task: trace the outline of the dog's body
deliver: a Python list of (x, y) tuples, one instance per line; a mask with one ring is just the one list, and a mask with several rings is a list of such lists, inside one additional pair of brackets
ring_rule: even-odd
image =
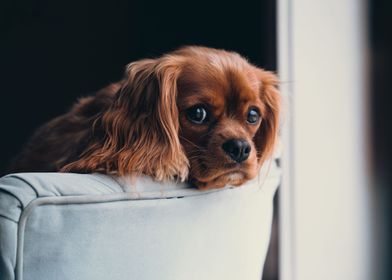
[[(121, 84), (113, 84), (99, 91), (96, 95), (82, 98), (77, 102), (69, 112), (52, 120), (40, 127), (29, 141), (24, 147), (22, 151), (13, 161), (9, 169), (13, 172), (39, 171), (46, 172), (52, 172), (59, 171), (65, 166), (70, 163), (78, 160), (82, 152), (86, 150), (91, 141), (93, 136), (92, 129), (100, 112), (107, 110), (113, 102), (116, 93)], [(96, 131), (93, 133), (100, 133)]]
[(280, 99), (276, 88), (278, 81), (274, 74), (253, 66), (236, 53), (201, 47), (186, 47), (156, 59), (141, 60), (128, 65), (124, 79), (101, 90), (94, 96), (83, 98), (67, 113), (49, 122), (38, 130), (11, 166), (10, 172), (33, 171), (96, 172), (121, 175), (132, 174), (146, 174), (158, 180), (177, 179), (190, 181), (199, 188), (205, 189), (222, 187), (227, 184), (239, 185), (256, 176), (261, 165), (271, 154), (276, 140), (279, 122)]

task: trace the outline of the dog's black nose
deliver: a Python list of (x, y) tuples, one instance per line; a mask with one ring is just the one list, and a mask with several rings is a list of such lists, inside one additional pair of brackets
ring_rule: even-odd
[(223, 150), (235, 161), (239, 163), (245, 161), (249, 156), (251, 150), (251, 146), (250, 145), (246, 140), (240, 139), (233, 139), (226, 141), (222, 146)]

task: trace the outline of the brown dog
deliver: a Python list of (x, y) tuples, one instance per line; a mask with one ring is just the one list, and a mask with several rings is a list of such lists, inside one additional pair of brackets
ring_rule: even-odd
[(94, 172), (122, 175), (131, 174), (135, 175), (146, 174), (157, 180), (178, 179), (182, 181), (188, 180), (201, 189), (218, 188), (230, 184), (237, 186), (256, 176), (262, 164), (272, 153), (277, 136), (279, 123), (280, 100), (277, 88), (278, 81), (275, 75), (251, 65), (237, 53), (202, 47), (191, 46), (180, 49), (156, 59), (145, 59), (127, 65), (124, 79), (103, 89), (93, 96), (80, 99), (69, 112), (47, 123), (38, 130), (11, 166), (11, 172), (32, 171)]

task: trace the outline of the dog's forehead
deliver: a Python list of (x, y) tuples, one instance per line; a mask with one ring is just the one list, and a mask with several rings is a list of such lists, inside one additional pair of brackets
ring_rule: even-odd
[(233, 104), (239, 104), (249, 102), (255, 102), (259, 99), (261, 83), (252, 67), (240, 67), (232, 62), (232, 66), (216, 60), (214, 63), (207, 63), (203, 65), (192, 64), (185, 68), (178, 81), (179, 97), (187, 103), (206, 103), (218, 107)]

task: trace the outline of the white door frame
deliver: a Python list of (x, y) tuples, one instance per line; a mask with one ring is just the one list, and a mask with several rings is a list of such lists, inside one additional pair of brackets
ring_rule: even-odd
[(369, 164), (367, 70), (367, 41), (366, 2), (361, 0), (278, 0), (278, 67), (286, 110), (282, 132), (283, 150), (282, 166), (284, 174), (280, 199), (280, 280), (364, 280), (374, 279), (372, 275), (371, 200)]

